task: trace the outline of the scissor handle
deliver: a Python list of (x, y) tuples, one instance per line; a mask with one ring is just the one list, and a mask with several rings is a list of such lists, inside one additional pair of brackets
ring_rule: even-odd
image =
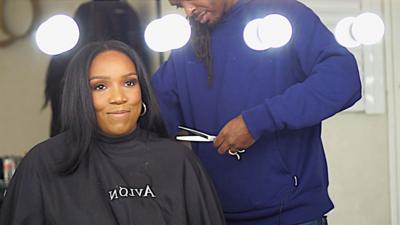
[(240, 161), (241, 157), (239, 153), (243, 153), (247, 150), (243, 149), (241, 150), (239, 150), (235, 152), (233, 152), (229, 150), (228, 151), (229, 154), (233, 156), (236, 156), (238, 161), (239, 159)]

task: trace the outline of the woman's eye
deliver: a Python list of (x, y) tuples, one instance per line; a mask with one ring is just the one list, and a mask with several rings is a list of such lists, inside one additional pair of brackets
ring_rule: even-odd
[(103, 90), (107, 87), (103, 84), (95, 84), (93, 88), (95, 90)]
[(125, 82), (126, 86), (132, 86), (136, 85), (137, 81), (138, 80), (129, 80)]

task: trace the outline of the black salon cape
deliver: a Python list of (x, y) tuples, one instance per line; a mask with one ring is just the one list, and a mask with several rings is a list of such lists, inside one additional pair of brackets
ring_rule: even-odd
[(153, 134), (138, 128), (131, 134), (121, 138), (97, 137), (97, 144), (91, 147), (89, 155), (72, 175), (61, 176), (56, 173), (54, 164), (62, 155), (63, 151), (68, 151), (65, 142), (65, 132), (34, 147), (25, 157), (18, 168), (12, 180), (6, 195), (0, 216), (0, 225), (156, 225), (214, 225), (225, 224), (222, 211), (218, 202), (214, 188), (194, 154), (188, 149), (182, 145), (166, 139), (159, 138)]

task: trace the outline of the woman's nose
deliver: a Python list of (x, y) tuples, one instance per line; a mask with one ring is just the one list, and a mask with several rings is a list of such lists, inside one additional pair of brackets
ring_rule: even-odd
[(114, 88), (111, 90), (110, 103), (113, 104), (122, 104), (127, 102), (127, 98), (126, 95), (122, 89), (123, 88)]

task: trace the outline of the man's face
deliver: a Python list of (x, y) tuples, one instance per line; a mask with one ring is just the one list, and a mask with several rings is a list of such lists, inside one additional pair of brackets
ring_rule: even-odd
[(238, 0), (169, 0), (170, 4), (179, 8), (183, 8), (187, 16), (192, 17), (198, 22), (203, 24), (207, 24), (208, 26), (212, 26), (216, 24), (220, 20), (224, 13), (228, 11)]

